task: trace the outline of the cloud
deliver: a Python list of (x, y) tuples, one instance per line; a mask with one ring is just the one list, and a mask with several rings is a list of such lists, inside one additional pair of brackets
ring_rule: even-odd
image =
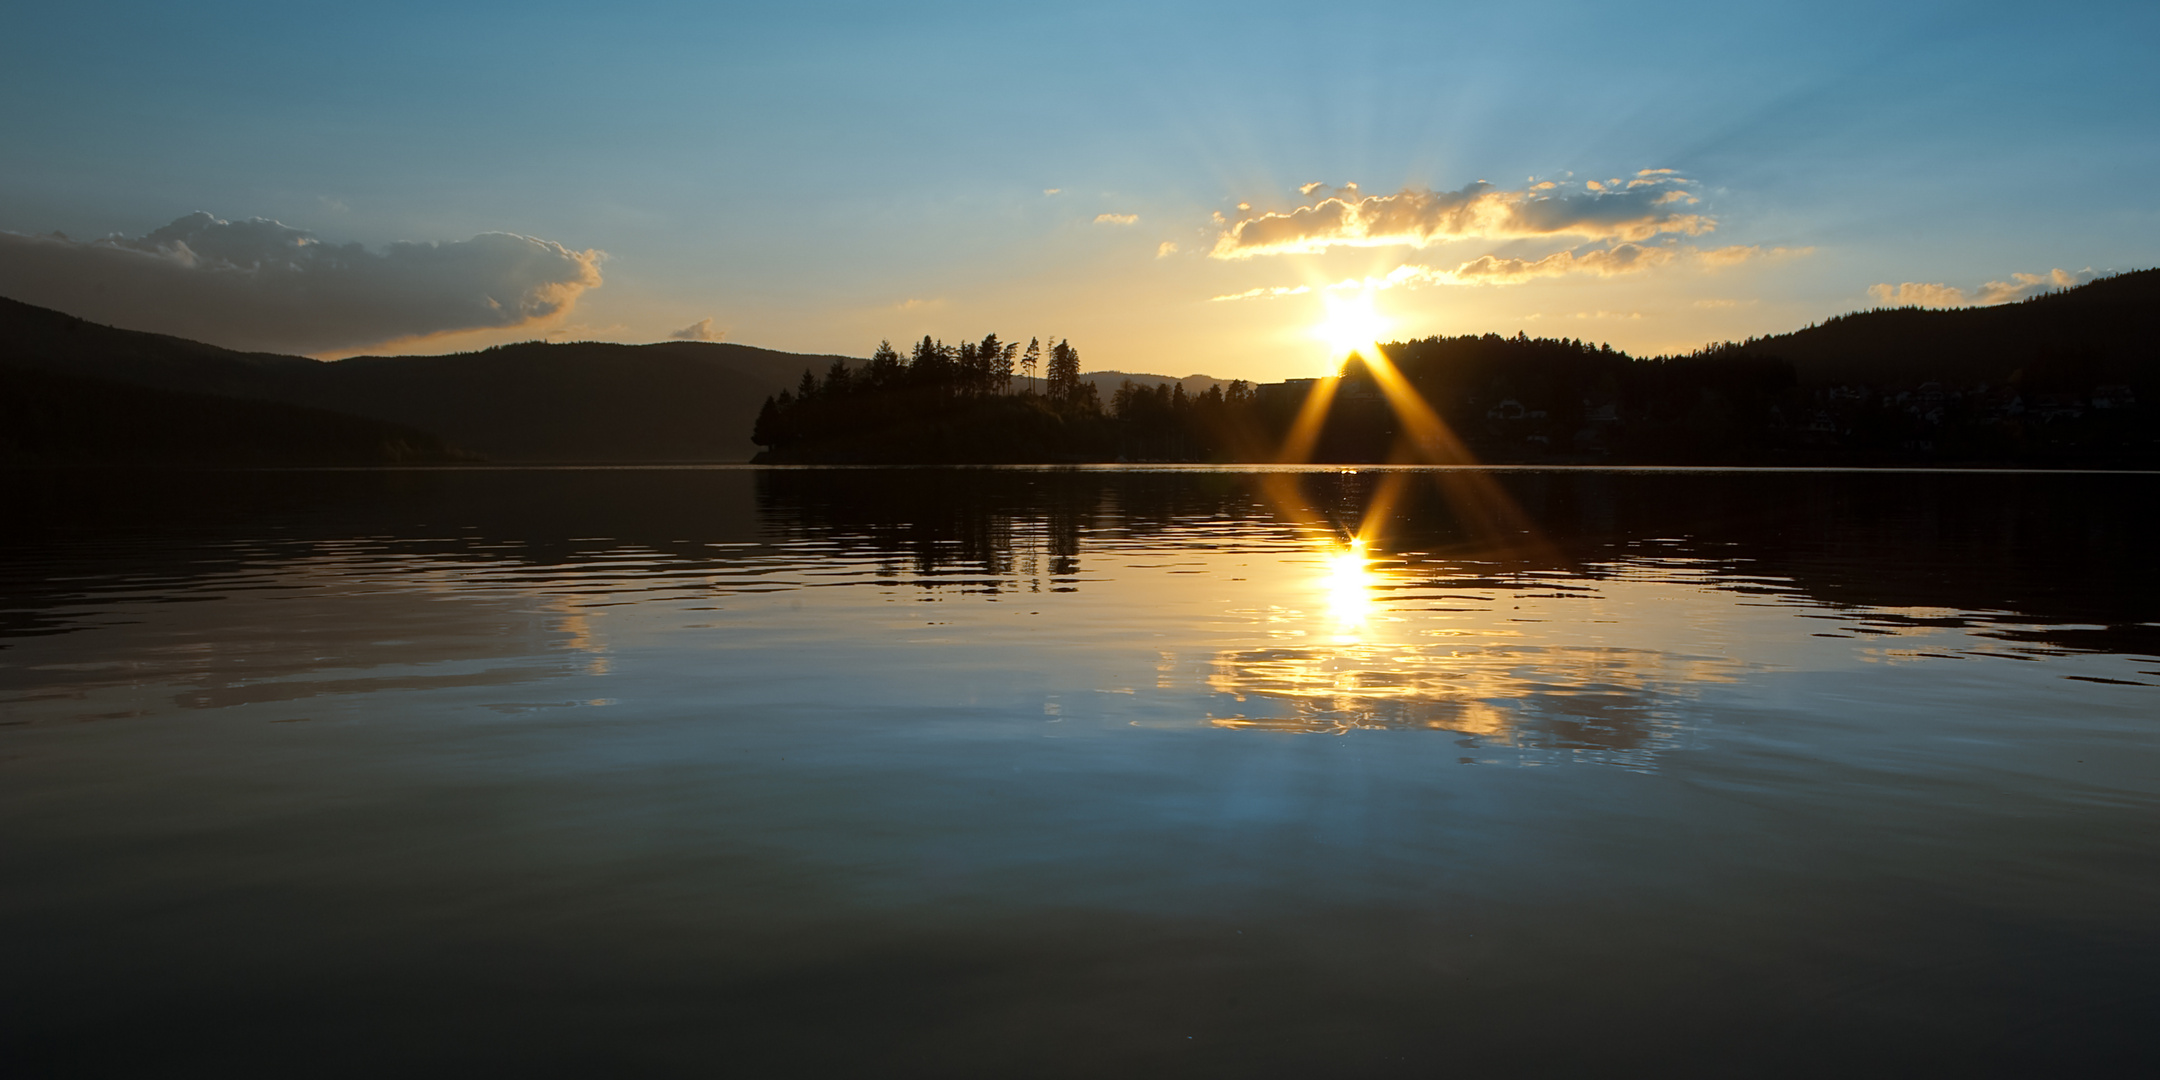
[(1168, 257), (1176, 253), (1179, 249), (1179, 245), (1173, 241), (1163, 241), (1158, 246), (1156, 256), (1158, 259)]
[(1632, 243), (1622, 243), (1609, 248), (1591, 250), (1579, 255), (1571, 251), (1564, 251), (1534, 260), (1487, 255), (1463, 264), (1445, 275), (1444, 280), (1460, 284), (1514, 284), (1542, 277), (1584, 273), (1607, 277), (1636, 272), (1671, 262), (1682, 250), (1668, 246), (1647, 247)]
[(1759, 259), (1777, 259), (1810, 255), (1816, 250), (1811, 246), (1794, 248), (1782, 247), (1763, 248), (1759, 245), (1737, 245), (1695, 252), (1695, 256), (1703, 265), (1713, 268), (1727, 267)]
[(1812, 253), (1813, 248), (1763, 248), (1759, 245), (1738, 245), (1706, 250), (1685, 246), (1646, 246), (1622, 242), (1604, 249), (1594, 249), (1580, 254), (1564, 251), (1532, 261), (1488, 255), (1464, 264), (1451, 272), (1433, 278), (1456, 284), (1515, 284), (1541, 277), (1586, 273), (1601, 277), (1618, 276), (1678, 262), (1687, 262), (1709, 269), (1720, 269), (1759, 259), (1798, 256)]
[(1043, 189), (1043, 194), (1046, 196), (1053, 196), (1061, 193), (1062, 189), (1060, 188), (1054, 187)]
[(1282, 286), (1254, 288), (1241, 293), (1222, 295), (1210, 298), (1211, 302), (1228, 301), (1257, 298), (1266, 298), (1311, 293), (1311, 286), (1300, 285), (1293, 287)]
[[(1813, 248), (1764, 248), (1753, 245), (1704, 250), (1684, 245), (1645, 245), (1624, 243), (1582, 251), (1564, 251), (1533, 259), (1488, 254), (1464, 263), (1451, 270), (1416, 264), (1403, 264), (1383, 275), (1346, 279), (1321, 286), (1329, 291), (1372, 290), (1433, 285), (1515, 285), (1542, 278), (1579, 274), (1612, 277), (1669, 265), (1691, 264), (1711, 271), (1756, 259), (1792, 257), (1812, 253)], [(1245, 292), (1210, 298), (1215, 301), (1293, 295), (1309, 288), (1256, 288)]]
[(1990, 281), (1970, 291), (1940, 283), (1907, 282), (1896, 285), (1881, 283), (1869, 286), (1868, 293), (1880, 306), (1958, 307), (1995, 305), (2024, 299), (2060, 288), (2075, 287), (2105, 276), (2088, 268), (2075, 273), (2057, 268), (2045, 274), (2012, 273), (2010, 281)]
[(508, 233), (484, 233), (462, 242), (394, 242), (378, 254), (358, 244), (334, 245), (270, 219), (228, 222), (199, 211), (141, 237), (76, 241), (58, 233), (39, 237), (0, 232), (0, 294), (94, 320), (192, 338), (241, 349), (311, 353), (356, 348), (398, 339), (467, 330), (516, 327), (558, 316), (570, 310), (583, 291), (601, 285), (599, 250), (576, 251), (550, 241)]
[(1640, 242), (1665, 234), (1699, 235), (1715, 229), (1715, 219), (1686, 210), (1700, 200), (1690, 190), (1694, 183), (1667, 170), (1646, 170), (1628, 183), (1598, 184), (1583, 192), (1565, 192), (1543, 184), (1510, 192), (1481, 180), (1452, 193), (1407, 188), (1393, 195), (1364, 196), (1353, 183), (1334, 190), (1316, 183), (1302, 186), (1299, 193), (1318, 201), (1284, 212), (1252, 213), (1241, 204), (1241, 218), (1227, 220), (1210, 255), (1221, 260), (1263, 255), (1320, 252), (1335, 247), (1424, 246), (1462, 239), (1513, 239), (1567, 235), (1589, 239)]
[(704, 342), (712, 342), (722, 340), (724, 332), (715, 329), (712, 317), (706, 317), (684, 328), (672, 332), (667, 336), (671, 339)]
[(1101, 213), (1094, 218), (1094, 224), (1132, 225), (1139, 220), (1138, 214)]

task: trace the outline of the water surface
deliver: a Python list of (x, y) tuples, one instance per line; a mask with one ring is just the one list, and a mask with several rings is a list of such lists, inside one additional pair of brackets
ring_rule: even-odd
[(382, 1072), (418, 1064), (561, 1075), (710, 1072), (750, 1075), (1511, 1075), (1655, 1068), (1678, 1074), (2150, 1072), (2160, 1004), (2160, 587), (2149, 557), (2155, 476), (1931, 473), (676, 469), (10, 475), (21, 521), (0, 558), (0, 1046), (41, 1073)]

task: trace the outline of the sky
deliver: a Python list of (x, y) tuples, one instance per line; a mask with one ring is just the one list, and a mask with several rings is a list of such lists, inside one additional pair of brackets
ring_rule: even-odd
[(0, 294), (113, 323), (244, 348), (318, 355), (459, 351), (515, 340), (724, 340), (790, 351), (866, 356), (882, 339), (1069, 338), (1088, 368), (1271, 381), (1326, 373), (1339, 360), (1326, 327), (1364, 318), (1382, 339), (1488, 332), (1579, 338), (1649, 355), (1775, 332), (1879, 304), (1987, 304), (2160, 262), (2160, 4), (1949, 4), (1020, 4), (88, 3), (14, 11), (0, 95)]

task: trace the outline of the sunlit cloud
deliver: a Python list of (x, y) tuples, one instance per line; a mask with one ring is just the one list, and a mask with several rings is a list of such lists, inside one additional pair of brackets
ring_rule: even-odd
[(1487, 255), (1463, 264), (1456, 269), (1434, 279), (1461, 284), (1514, 284), (1542, 277), (1584, 274), (1607, 277), (1636, 272), (1672, 262), (1680, 252), (1672, 247), (1622, 243), (1606, 249), (1593, 249), (1580, 254), (1566, 250), (1534, 260)]
[[(1563, 251), (1533, 259), (1489, 254), (1447, 269), (1418, 264), (1401, 264), (1385, 274), (1345, 279), (1320, 286), (1327, 291), (1363, 291), (1443, 285), (1516, 285), (1542, 278), (1578, 275), (1613, 277), (1670, 265), (1690, 265), (1707, 270), (1718, 270), (1754, 260), (1801, 256), (1813, 252), (1813, 248), (1764, 248), (1756, 244), (1705, 250), (1686, 245), (1621, 243), (1603, 248)], [(1292, 295), (1309, 290), (1302, 286), (1253, 289), (1210, 299), (1235, 300)]]
[(1138, 214), (1103, 213), (1097, 215), (1094, 220), (1094, 224), (1131, 225), (1137, 223), (1139, 219)]
[(945, 303), (942, 298), (927, 299), (917, 298), (908, 298), (894, 305), (895, 310), (908, 311), (926, 310), (940, 307)]
[(2010, 281), (1990, 281), (1970, 291), (1941, 283), (1907, 282), (1895, 285), (1881, 283), (1869, 286), (1868, 293), (1880, 306), (1956, 307), (1988, 306), (2021, 300), (2056, 289), (2073, 287), (2091, 282), (2105, 275), (2088, 268), (2075, 272), (2056, 268), (2044, 274), (2013, 273)]
[(1816, 250), (1813, 246), (1801, 247), (1775, 247), (1765, 248), (1759, 245), (1736, 245), (1722, 248), (1704, 250), (1694, 253), (1704, 266), (1715, 268), (1720, 268), (1763, 259), (1782, 259), (1812, 255)]
[(1515, 284), (1541, 277), (1586, 274), (1605, 277), (1634, 273), (1674, 263), (1690, 263), (1706, 269), (1721, 269), (1756, 260), (1801, 256), (1812, 253), (1813, 248), (1764, 248), (1759, 245), (1738, 245), (1706, 250), (1687, 246), (1647, 246), (1625, 243), (1579, 253), (1565, 251), (1534, 260), (1489, 255), (1463, 264), (1450, 273), (1432, 275), (1434, 281), (1456, 284)]
[(707, 342), (719, 341), (724, 337), (724, 333), (715, 329), (714, 320), (710, 317), (706, 317), (687, 327), (671, 332), (668, 337), (674, 340), (681, 340)]
[(458, 242), (399, 242), (375, 253), (358, 244), (333, 244), (270, 219), (227, 221), (199, 211), (140, 237), (113, 236), (81, 242), (56, 233), (39, 237), (0, 232), (0, 294), (101, 322), (171, 334), (241, 349), (315, 353), (466, 331), (526, 326), (565, 315), (585, 290), (600, 286), (602, 253), (509, 233), (486, 233)]
[(1045, 196), (1054, 196), (1061, 193), (1062, 189), (1055, 187), (1042, 189)]
[(1450, 193), (1408, 188), (1391, 195), (1364, 195), (1354, 183), (1338, 188), (1309, 183), (1298, 190), (1313, 203), (1285, 211), (1253, 212), (1242, 203), (1236, 220), (1216, 215), (1223, 229), (1210, 255), (1219, 259), (1324, 251), (1336, 247), (1422, 246), (1464, 239), (1515, 239), (1567, 235), (1589, 239), (1640, 242), (1666, 234), (1700, 235), (1715, 228), (1716, 220), (1687, 209), (1699, 202), (1691, 181), (1666, 170), (1646, 170), (1624, 184), (1588, 186), (1582, 191), (1566, 191), (1551, 182), (1533, 184), (1522, 190), (1504, 190), (1482, 180)]
[(1178, 252), (1179, 246), (1175, 241), (1163, 241), (1158, 245), (1156, 258), (1166, 258)]
[(1294, 286), (1262, 287), (1250, 289), (1240, 293), (1220, 295), (1209, 299), (1213, 302), (1298, 295), (1313, 292), (1309, 285)]

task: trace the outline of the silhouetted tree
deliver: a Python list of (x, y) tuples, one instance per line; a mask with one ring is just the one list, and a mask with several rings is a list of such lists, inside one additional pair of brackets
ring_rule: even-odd
[(1060, 340), (1050, 351), (1047, 374), (1048, 392), (1051, 398), (1062, 402), (1074, 399), (1081, 385), (1078, 351), (1065, 340)]
[(904, 362), (888, 341), (881, 341), (868, 363), (866, 379), (871, 388), (883, 390), (898, 385), (904, 370)]

